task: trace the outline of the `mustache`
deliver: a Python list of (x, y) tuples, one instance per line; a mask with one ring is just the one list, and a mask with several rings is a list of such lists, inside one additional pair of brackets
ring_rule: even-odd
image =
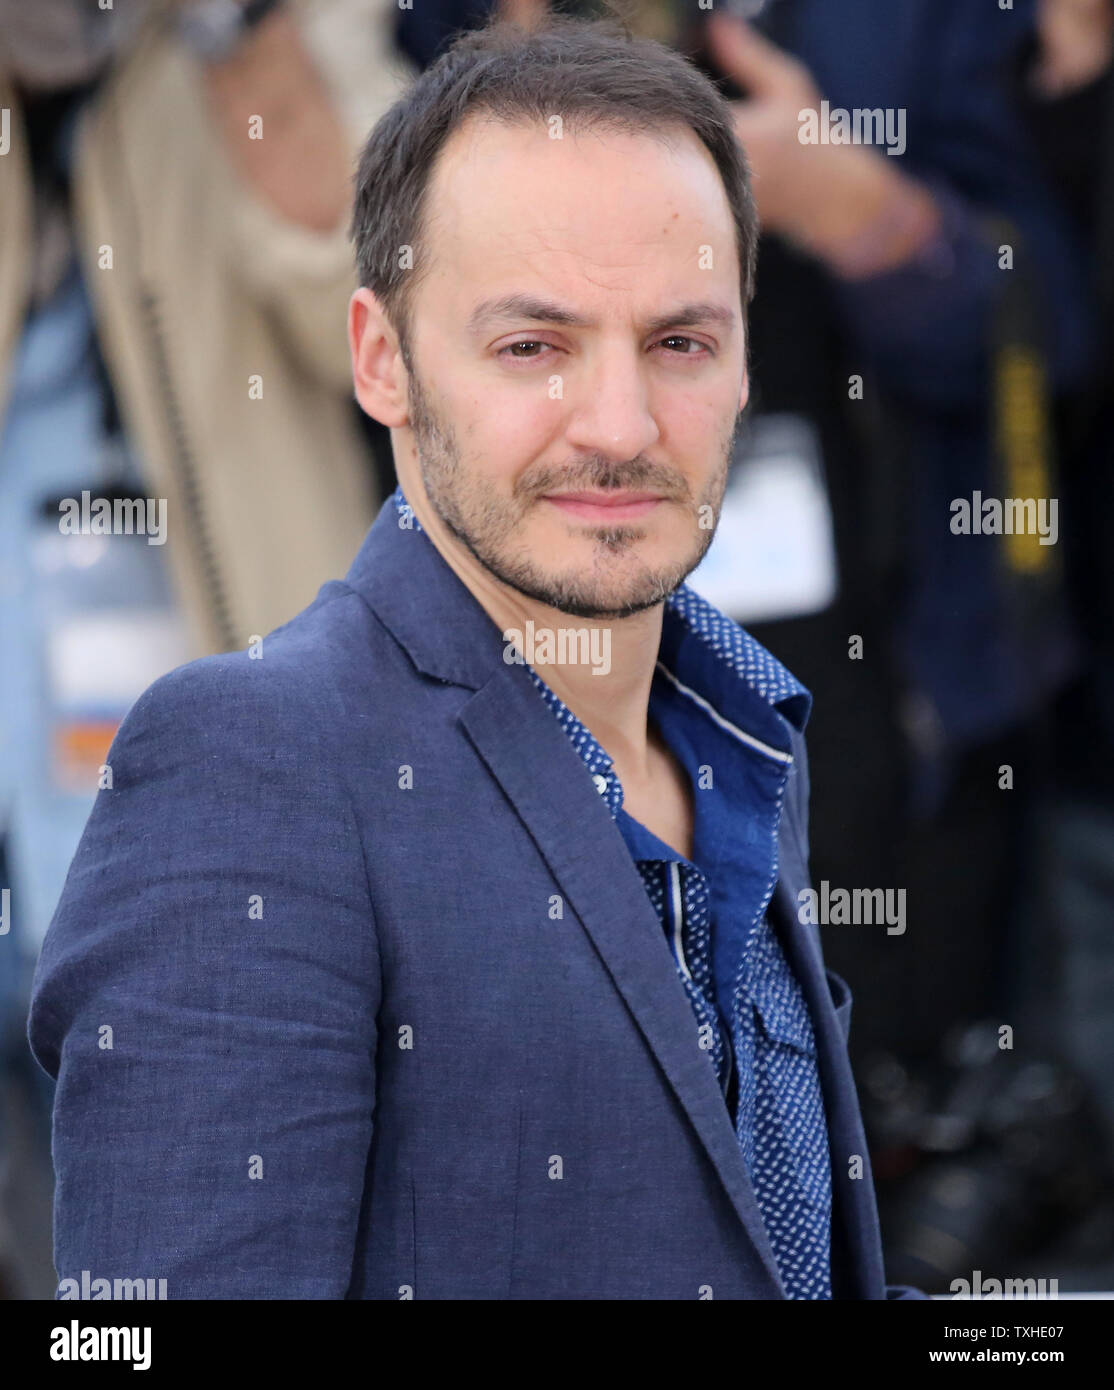
[(691, 491), (686, 480), (672, 469), (644, 460), (617, 463), (598, 459), (563, 468), (547, 466), (529, 470), (517, 480), (514, 491), (523, 500), (535, 499), (557, 491), (623, 491), (634, 490), (656, 492), (670, 500), (681, 502), (691, 500)]
[[(587, 490), (614, 491), (652, 491), (673, 502), (691, 504), (694, 500), (690, 485), (683, 475), (668, 467), (643, 458), (619, 462), (596, 456), (565, 467), (543, 465), (527, 470), (514, 484), (513, 495), (520, 501), (531, 501), (553, 492)], [(722, 445), (724, 471), (728, 468), (743, 429), (748, 411), (739, 411)]]

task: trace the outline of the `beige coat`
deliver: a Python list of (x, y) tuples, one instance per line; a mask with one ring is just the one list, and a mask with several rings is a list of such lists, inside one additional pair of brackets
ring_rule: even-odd
[[(283, 222), (236, 177), (211, 118), (195, 57), (157, 23), (111, 74), (80, 118), (74, 165), (75, 232), (102, 345), (128, 435), (144, 469), (149, 496), (167, 499), (168, 559), (196, 654), (246, 645), (304, 608), (324, 581), (344, 573), (378, 507), (366, 445), (356, 427), (345, 328), (346, 305), (356, 280), (345, 226), (323, 235)], [(389, 53), (392, 0), (316, 0), (298, 9), (303, 30), (350, 133), (353, 161), (362, 137), (410, 80), (407, 64)], [(0, 160), (0, 419), (5, 407), (9, 368), (27, 307), (31, 248), (31, 192), (21, 118), (14, 92), (0, 83), (0, 106), (10, 108), (10, 149)], [(261, 399), (248, 395), (252, 377), (261, 381)]]

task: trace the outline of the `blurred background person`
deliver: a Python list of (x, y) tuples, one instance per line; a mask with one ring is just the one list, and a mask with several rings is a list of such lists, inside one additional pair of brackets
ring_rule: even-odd
[[(0, 938), (0, 1180), (0, 1290), (7, 1296), (50, 1297), (48, 1082), (27, 1058), (26, 996), (31, 970), (99, 782), (114, 729), (134, 697), (163, 672), (196, 655), (247, 645), (309, 604), (320, 584), (346, 569), (383, 497), (385, 444), (354, 405), (344, 328), (348, 297), (356, 283), (347, 231), (352, 163), (361, 140), (413, 71), (393, 46), (390, 0), (122, 0), (105, 10), (94, 0), (0, 0), (0, 879), (7, 909)], [(107, 508), (131, 534), (102, 534), (92, 515), (98, 502)], [(75, 533), (61, 521), (71, 510), (81, 518)]]

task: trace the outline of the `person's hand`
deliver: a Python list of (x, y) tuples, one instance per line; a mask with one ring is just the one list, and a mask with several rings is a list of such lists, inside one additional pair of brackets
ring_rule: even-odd
[(1114, 8), (1109, 0), (1039, 0), (1037, 16), (1039, 54), (1032, 73), (1032, 84), (1042, 97), (1055, 98), (1088, 85), (1109, 68), (1114, 51)]
[(860, 145), (806, 143), (802, 138), (805, 111), (820, 112), (821, 94), (807, 66), (780, 49), (743, 20), (719, 12), (708, 18), (709, 57), (748, 96), (732, 105), (735, 129), (753, 174), (752, 186), (763, 229), (780, 234), (848, 276), (872, 274), (902, 263), (936, 231), (938, 220), (932, 197), (919, 184), (899, 173), (884, 152)]
[(810, 186), (815, 173), (815, 147), (804, 146), (799, 139), (801, 110), (808, 108), (819, 110), (821, 96), (808, 69), (799, 61), (776, 47), (746, 22), (717, 12), (708, 19), (709, 54), (717, 66), (748, 94), (745, 100), (732, 103), (735, 129), (753, 173), (753, 189), (763, 225), (773, 231), (791, 231), (817, 210)]

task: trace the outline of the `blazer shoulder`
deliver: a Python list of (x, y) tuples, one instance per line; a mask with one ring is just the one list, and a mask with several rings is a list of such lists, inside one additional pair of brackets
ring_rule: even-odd
[(341, 666), (351, 660), (354, 647), (361, 649), (372, 662), (375, 654), (351, 632), (353, 623), (360, 620), (358, 598), (337, 583), (295, 618), (245, 648), (201, 657), (171, 670), (152, 683), (134, 703), (119, 728), (109, 757), (120, 748), (164, 744), (168, 750), (190, 745), (216, 754), (226, 750), (240, 759), (249, 749), (254, 757), (289, 749), (327, 746), (341, 735), (344, 715), (339, 694)]

